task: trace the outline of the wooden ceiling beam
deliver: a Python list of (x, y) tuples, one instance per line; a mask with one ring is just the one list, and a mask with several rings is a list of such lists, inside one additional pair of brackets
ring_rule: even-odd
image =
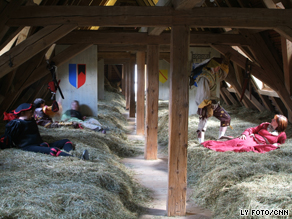
[(179, 25), (187, 25), (191, 27), (228, 28), (242, 28), (265, 29), (271, 29), (281, 27), (290, 27), (292, 22), (291, 9), (278, 10), (262, 8), (209, 8), (197, 7), (190, 10), (176, 10), (170, 7), (162, 7), (116, 6), (109, 7), (99, 6), (22, 6), (11, 14), (5, 25), (12, 26), (45, 26), (50, 25), (73, 24), (79, 26), (85, 26), (130, 27), (144, 26), (165, 27)]
[[(172, 4), (175, 10), (184, 10), (191, 9), (195, 7), (200, 7), (204, 2), (204, 0), (173, 0), (166, 3), (169, 4), (169, 2), (172, 2)], [(148, 34), (151, 35), (159, 35), (168, 27), (155, 27), (153, 28), (149, 28), (148, 30)]]
[[(252, 69), (252, 74), (255, 76), (270, 87), (275, 91), (276, 91), (286, 107), (288, 111), (288, 113), (292, 113), (292, 101), (290, 97), (290, 95), (285, 87), (284, 81), (282, 81), (277, 77), (272, 77), (269, 75), (267, 75), (263, 69), (253, 64)], [(218, 50), (220, 53), (225, 54), (228, 52), (232, 53), (231, 54), (231, 58), (230, 59), (244, 69), (245, 69), (245, 62), (246, 58), (242, 55), (228, 46), (220, 45), (211, 45), (214, 49)], [(292, 119), (289, 119), (290, 122), (292, 122)]]
[[(122, 32), (116, 33), (108, 33), (96, 31), (73, 31), (55, 43), (60, 44), (76, 44), (80, 43), (103, 44), (120, 44), (143, 45), (151, 45), (155, 44), (162, 45), (170, 45), (170, 33), (163, 33), (158, 36), (150, 36), (146, 33), (137, 33), (139, 32), (131, 33)], [(242, 35), (238, 34), (220, 34), (198, 33), (196, 34), (190, 34), (190, 45), (205, 45), (214, 44), (237, 45), (248, 45), (246, 39)]]
[[(69, 47), (54, 57), (53, 57), (51, 61), (53, 61), (57, 67), (58, 66), (59, 66), (77, 55), (85, 50), (91, 46), (91, 44), (76, 44), (78, 45), (73, 45)], [(30, 85), (39, 80), (43, 77), (50, 73), (49, 69), (48, 71), (47, 69), (47, 65), (48, 64), (44, 63), (39, 66), (39, 67), (35, 69), (31, 75), (27, 80), (25, 84), (26, 87), (30, 86)]]
[[(275, 31), (279, 33), (279, 34), (287, 39), (292, 42), (292, 26), (281, 26), (273, 29), (275, 30)], [(282, 9), (281, 11), (283, 11)]]
[[(6, 26), (6, 22), (9, 20), (10, 16), (11, 12), (12, 13), (19, 8), (24, 1), (25, 0), (12, 0), (5, 8), (1, 13), (0, 18), (0, 36), (2, 36), (0, 39), (1, 41), (2, 37), (4, 36), (8, 29)], [(20, 24), (19, 26), (21, 26)]]
[(35, 34), (30, 37), (20, 44), (16, 46), (1, 56), (0, 57), (0, 69), (1, 67), (0, 78), (1, 78), (5, 75), (13, 70), (22, 64), (41, 51), (48, 47), (61, 38), (76, 28), (76, 26), (69, 25), (65, 25), (59, 26), (54, 25), (52, 26), (48, 26), (42, 29)]

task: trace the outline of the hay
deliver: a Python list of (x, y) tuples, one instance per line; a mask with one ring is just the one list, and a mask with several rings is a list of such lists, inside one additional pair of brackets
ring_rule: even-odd
[[(212, 210), (214, 214), (214, 218), (240, 218), (240, 209), (288, 209), (291, 213), (292, 207), (292, 155), (291, 142), (292, 130), (290, 123), (286, 132), (288, 138), (285, 144), (282, 145), (280, 149), (263, 154), (259, 154), (252, 152), (237, 153), (233, 152), (216, 152), (208, 149), (198, 144), (196, 133), (198, 122), (198, 115), (193, 115), (189, 117), (188, 166), (188, 187), (193, 189), (192, 199), (198, 205)], [(270, 122), (274, 115), (273, 113), (266, 111), (261, 113), (243, 107), (223, 106), (231, 116), (231, 123), (234, 129), (228, 128), (226, 135), (237, 136), (241, 134), (246, 128), (256, 126), (261, 123), (266, 121)], [(159, 153), (167, 154), (168, 136), (168, 114), (164, 108), (160, 114), (158, 132), (159, 130), (158, 140), (160, 143)], [(216, 118), (210, 118), (208, 125), (205, 140), (212, 140), (217, 139), (220, 123)], [(262, 218), (281, 218), (280, 216), (263, 216)]]
[[(0, 218), (137, 218), (144, 210), (146, 202), (150, 200), (150, 192), (135, 181), (132, 173), (119, 162), (120, 157), (139, 155), (143, 152), (143, 147), (127, 140), (124, 127), (127, 123), (122, 114), (124, 100), (118, 93), (105, 92), (106, 100), (100, 103), (108, 106), (99, 111), (102, 118), (101, 123), (110, 129), (106, 135), (86, 129), (75, 129), (66, 127), (47, 129), (40, 126), (40, 132), (44, 141), (50, 142), (65, 138), (71, 139), (77, 149), (72, 153), (77, 157), (53, 157), (48, 155), (30, 152), (25, 152), (18, 149), (10, 149), (0, 150), (0, 169), (1, 173), (0, 184), (0, 192), (1, 196), (0, 205)], [(83, 161), (79, 159), (84, 149), (88, 149), (90, 154), (90, 161)], [(0, 123), (0, 131), (4, 131), (4, 123)], [(119, 123), (122, 127), (117, 126)]]

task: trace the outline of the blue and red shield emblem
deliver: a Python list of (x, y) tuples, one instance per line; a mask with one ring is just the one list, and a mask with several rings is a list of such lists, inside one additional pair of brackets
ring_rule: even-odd
[(86, 64), (69, 64), (69, 81), (71, 85), (78, 89), (79, 88), (83, 85), (85, 84), (86, 78)]

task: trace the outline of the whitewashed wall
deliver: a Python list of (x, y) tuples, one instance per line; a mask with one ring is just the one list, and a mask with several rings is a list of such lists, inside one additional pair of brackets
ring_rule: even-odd
[[(82, 115), (89, 116), (97, 116), (98, 112), (97, 104), (98, 100), (98, 63), (97, 61), (98, 57), (97, 51), (97, 47), (98, 46), (94, 45), (84, 51), (68, 61), (62, 65), (58, 67), (57, 74), (57, 78), (61, 80), (60, 86), (64, 95), (65, 99), (62, 99), (62, 102), (63, 112), (70, 108), (72, 100), (78, 100), (80, 105), (80, 110)], [(86, 80), (83, 86), (78, 89), (71, 85), (69, 81), (69, 64), (86, 64)], [(60, 53), (68, 46), (56, 46), (56, 53)], [(57, 91), (57, 101), (61, 98)]]

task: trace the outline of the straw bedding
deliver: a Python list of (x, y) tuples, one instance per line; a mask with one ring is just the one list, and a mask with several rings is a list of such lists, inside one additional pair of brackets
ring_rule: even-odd
[[(196, 136), (196, 131), (198, 123), (198, 115), (193, 115), (189, 117), (189, 126), (188, 167), (187, 172), (188, 187), (193, 188), (193, 193), (191, 197), (197, 205), (210, 209), (213, 213), (214, 218), (240, 218), (240, 209), (252, 209), (288, 209), (290, 215), (284, 218), (291, 218), (292, 204), (292, 141), (291, 143), (292, 132), (291, 123), (286, 131), (287, 137), (286, 143), (281, 146), (281, 148), (264, 154), (259, 154), (252, 152), (234, 153), (236, 152), (216, 152), (203, 147), (198, 142)], [(259, 112), (242, 107), (228, 106), (223, 106), (231, 116), (231, 124), (234, 129), (228, 128), (226, 135), (237, 136), (241, 134), (246, 128), (256, 126), (263, 122), (270, 122), (275, 114), (268, 112)], [(168, 136), (168, 110), (163, 102), (159, 112), (159, 117), (158, 140), (160, 144), (159, 152), (167, 154)], [(220, 122), (215, 118), (210, 118), (205, 138), (205, 140), (215, 140), (218, 136)], [(263, 216), (261, 218), (283, 218), (281, 217), (272, 215), (270, 216)], [(251, 214), (246, 218), (260, 218), (261, 216), (251, 216)]]
[[(25, 152), (18, 149), (10, 149), (0, 150), (0, 170), (1, 174), (0, 183), (0, 218), (119, 218), (137, 218), (140, 213), (144, 211), (145, 203), (150, 200), (150, 192), (136, 182), (132, 173), (119, 162), (120, 157), (129, 157), (143, 153), (143, 147), (127, 140), (126, 134), (127, 130), (127, 122), (123, 115), (124, 99), (118, 93), (106, 92), (106, 99), (100, 102), (98, 121), (109, 129), (106, 135), (86, 129), (74, 129), (70, 127), (65, 127), (48, 129), (41, 127), (39, 129), (44, 141), (50, 142), (66, 138), (70, 139), (77, 149), (73, 153), (74, 157), (53, 157), (48, 155), (30, 152)], [(84, 149), (88, 149), (90, 156), (90, 161), (83, 161), (79, 159)], [(0, 133), (3, 133), (5, 123), (1, 123)]]

